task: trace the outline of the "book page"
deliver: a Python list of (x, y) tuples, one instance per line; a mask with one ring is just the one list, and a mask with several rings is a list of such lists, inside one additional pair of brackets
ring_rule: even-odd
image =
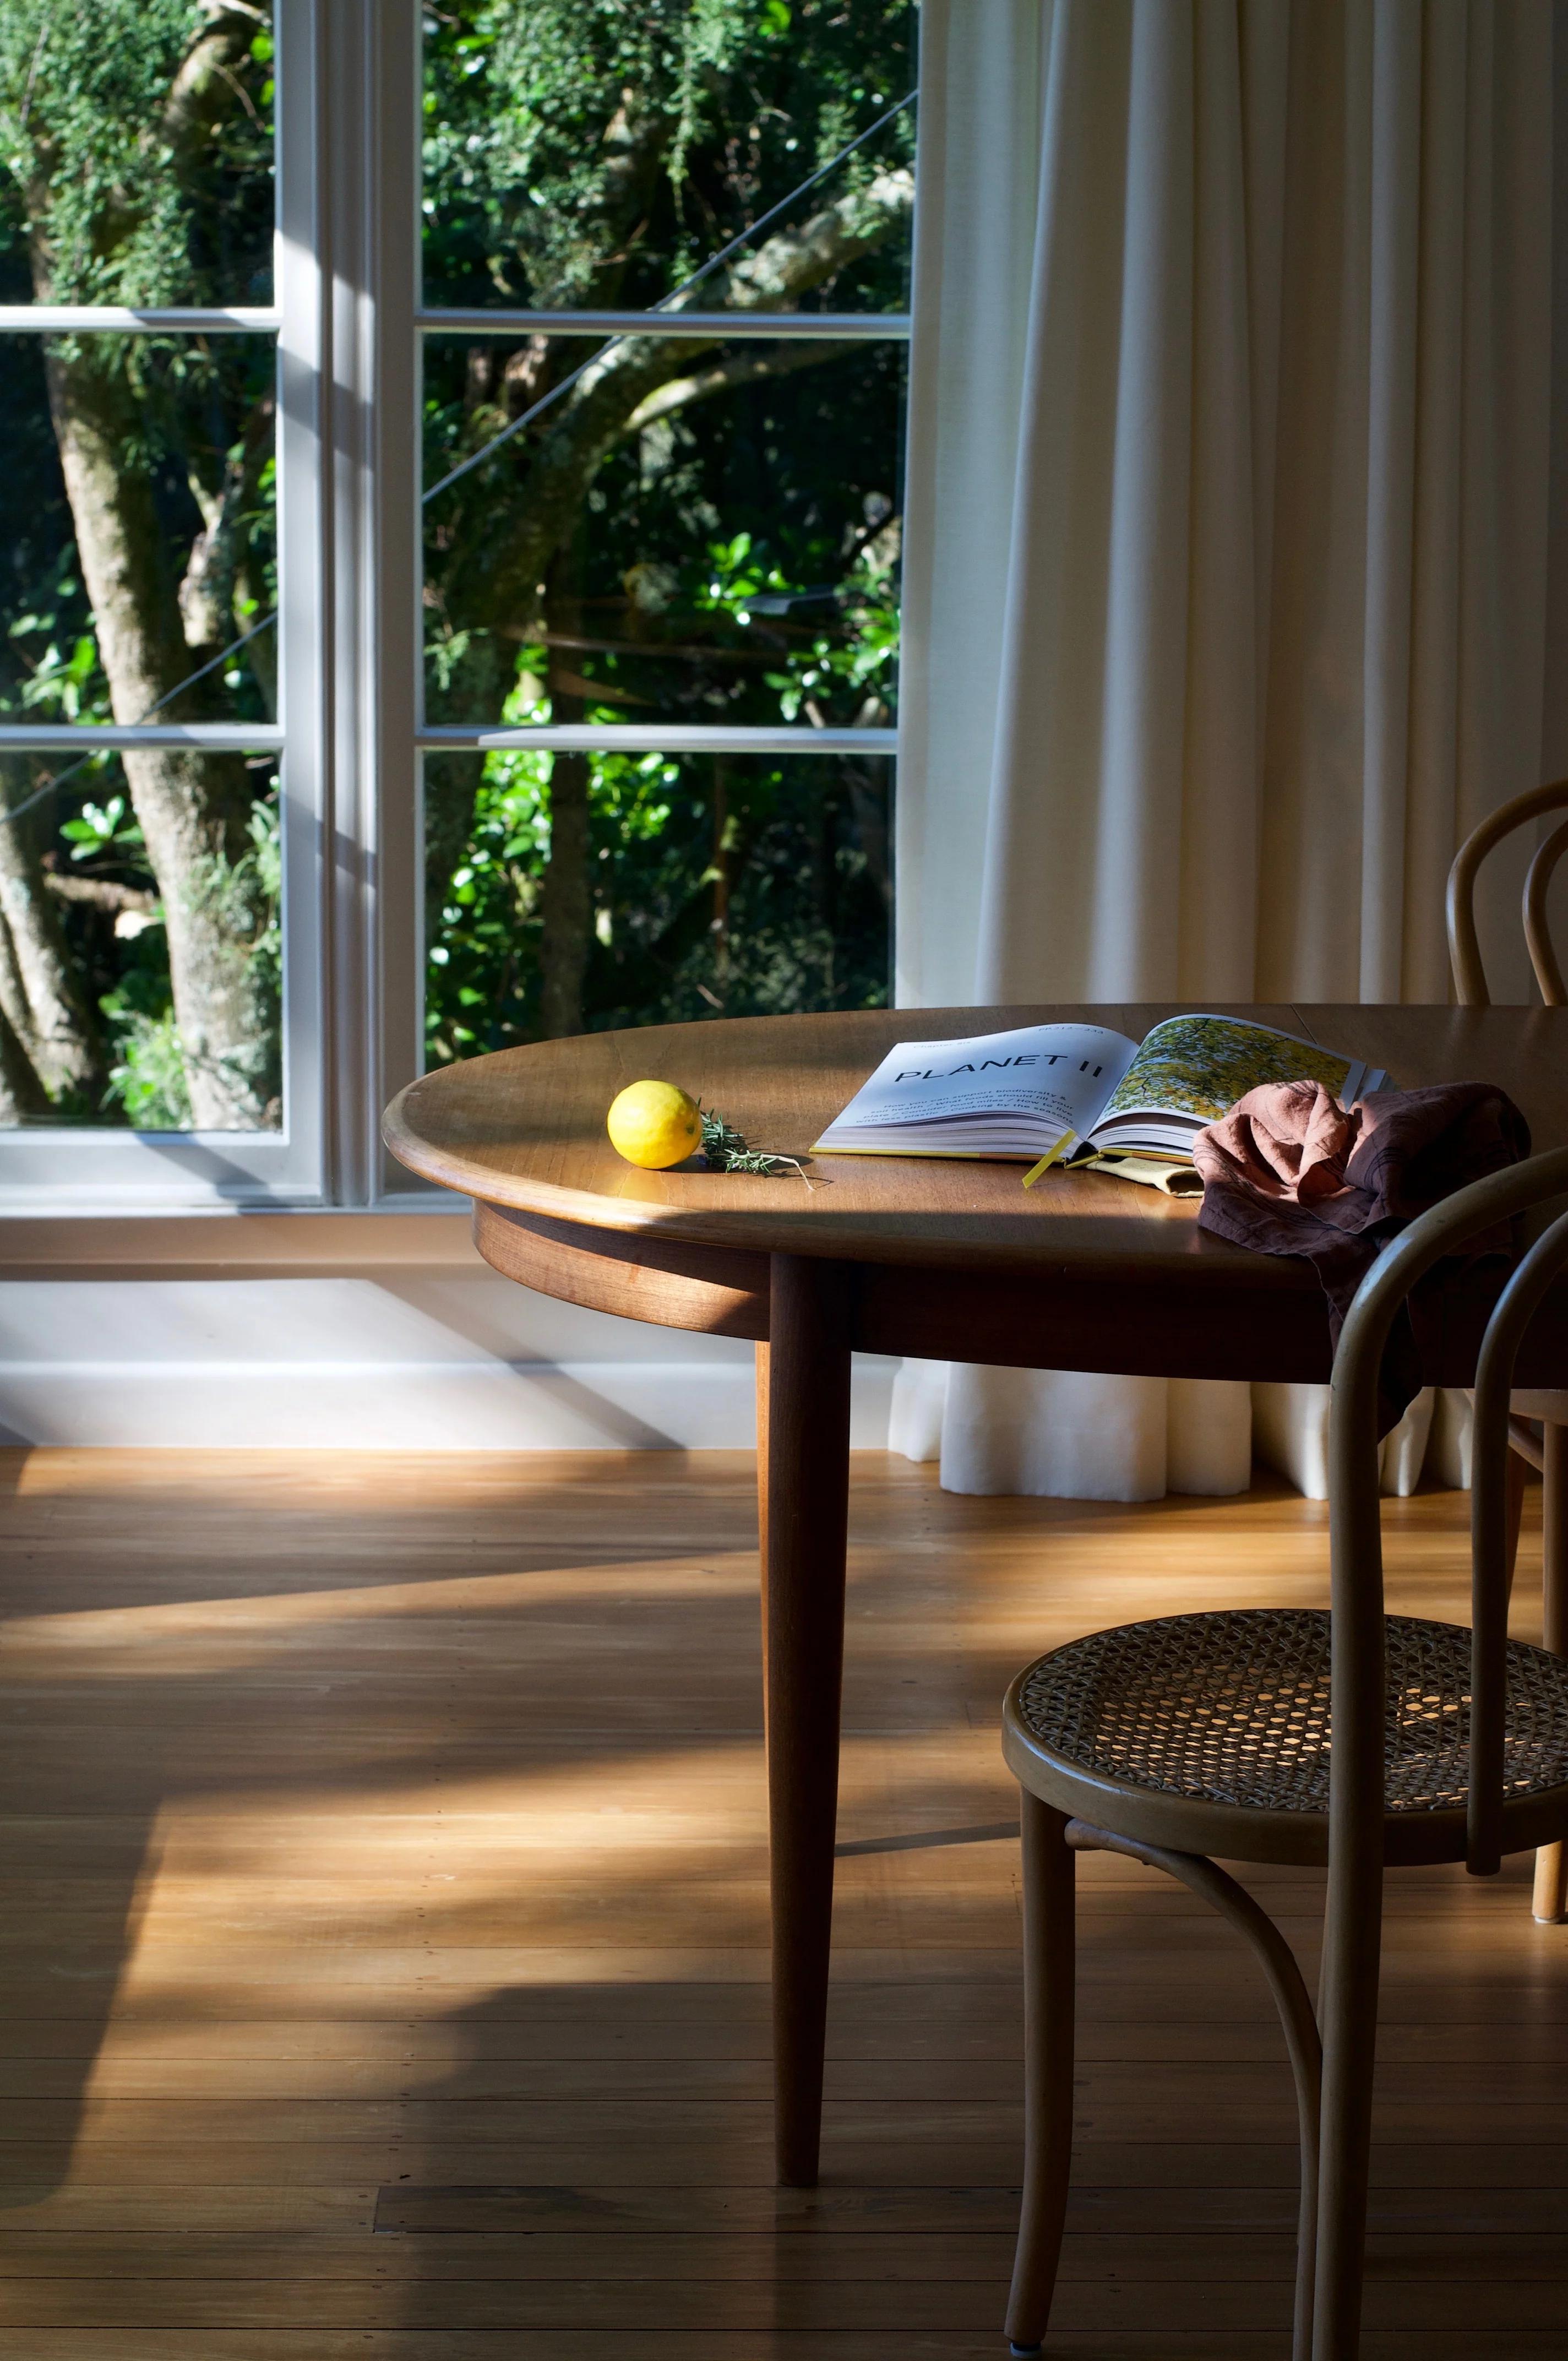
[(1168, 1019), (1149, 1032), (1094, 1127), (1102, 1136), (1140, 1115), (1176, 1117), (1179, 1128), (1196, 1130), (1221, 1119), (1242, 1096), (1262, 1083), (1318, 1080), (1338, 1099), (1377, 1085), (1386, 1078), (1369, 1075), (1364, 1064), (1281, 1032), (1239, 1019), (1197, 1014)]
[(927, 1135), (940, 1153), (936, 1135), (944, 1130), (972, 1136), (975, 1127), (996, 1123), (1029, 1137), (1003, 1153), (1041, 1152), (1065, 1133), (1083, 1134), (1091, 1126), (1136, 1054), (1136, 1044), (1109, 1028), (1078, 1024), (1018, 1028), (985, 1037), (897, 1044), (816, 1144), (824, 1150), (860, 1144), (866, 1134)]

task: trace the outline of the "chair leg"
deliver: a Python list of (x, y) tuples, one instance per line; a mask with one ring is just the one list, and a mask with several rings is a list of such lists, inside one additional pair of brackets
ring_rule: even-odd
[(1068, 1818), (1026, 1791), (1022, 1794), (1025, 1984), (1025, 2156), (1020, 2226), (1005, 2328), (1014, 2356), (1037, 2353), (1045, 2334), (1056, 2282), (1070, 2170), (1073, 2094), (1075, 1971), (1075, 1857), (1064, 1839)]
[(1377, 1828), (1377, 1852), (1365, 1843), (1331, 1862), (1320, 2011), (1324, 2043), (1312, 2361), (1358, 2361), (1379, 1981), (1382, 1897), (1381, 1828)]
[(1321, 2046), (1312, 2004), (1290, 1945), (1249, 1892), (1210, 1859), (1120, 1836), (1075, 1819), (1069, 1822), (1066, 1840), (1074, 1850), (1102, 1850), (1142, 1861), (1183, 1883), (1245, 1938), (1266, 1975), (1287, 2043), (1297, 2093), (1300, 2177), (1292, 2361), (1310, 2361), (1319, 2180), (1319, 2126), (1321, 2104)]
[[(1568, 1426), (1548, 1422), (1543, 1428), (1543, 1646), (1553, 1653), (1568, 1654)], [(1568, 1917), (1568, 1848), (1562, 1841), (1541, 1849), (1536, 1855), (1532, 1909), (1536, 1920), (1551, 1924)]]

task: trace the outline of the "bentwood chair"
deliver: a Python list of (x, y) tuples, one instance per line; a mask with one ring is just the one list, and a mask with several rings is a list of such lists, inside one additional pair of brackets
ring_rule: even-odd
[[(1221, 1911), (1254, 1946), (1276, 1999), (1296, 2080), (1301, 2171), (1293, 2353), (1296, 2361), (1355, 2361), (1359, 2334), (1385, 1867), (1464, 1861), (1475, 1875), (1568, 1833), (1568, 1659), (1508, 1639), (1508, 1400), (1519, 1342), (1553, 1279), (1568, 1268), (1568, 1214), (1555, 1221), (1518, 1265), (1487, 1326), (1477, 1366), (1473, 1458), (1473, 1628), (1385, 1614), (1376, 1435), (1378, 1368), (1391, 1327), (1414, 1282), (1471, 1238), (1568, 1191), (1568, 1148), (1488, 1176), (1420, 1216), (1387, 1247), (1357, 1292), (1335, 1354), (1330, 1429), (1332, 1610), (1259, 1609), (1176, 1615), (1087, 1636), (1044, 1655), (1017, 1675), (1003, 1706), (1003, 1752), (1023, 1789), (1025, 1982), (1025, 2152), (1023, 2210), (1006, 2329), (1014, 2356), (1038, 2353), (1051, 2306), (1069, 2178), (1074, 2037), (1074, 1867), (1078, 1850), (1110, 1850), (1168, 1872)], [(1319, 2019), (1290, 1948), (1254, 1897), (1212, 1858), (1329, 1869)]]
[[(1516, 1393), (1511, 1405), (1515, 1477), (1522, 1488), (1524, 1462), (1535, 1466), (1542, 1477), (1544, 1638), (1549, 1650), (1568, 1653), (1568, 1391)], [(1490, 851), (1519, 829), (1552, 811), (1568, 807), (1568, 779), (1530, 791), (1500, 806), (1467, 838), (1453, 860), (1447, 884), (1446, 912), (1449, 950), (1458, 1005), (1486, 1007), (1491, 1003), (1474, 917), (1475, 887), (1480, 867)], [(1524, 884), (1522, 916), (1527, 948), (1543, 1003), (1549, 1006), (1568, 1005), (1568, 995), (1547, 923), (1546, 892), (1568, 844), (1567, 819), (1541, 841), (1530, 862)], [(1538, 1856), (1532, 1907), (1536, 1919), (1549, 1923), (1568, 1916), (1568, 1848), (1554, 1845)], [(1542, 1428), (1539, 1442), (1530, 1428), (1532, 1421)], [(1517, 1534), (1519, 1496), (1516, 1491), (1514, 1529)]]

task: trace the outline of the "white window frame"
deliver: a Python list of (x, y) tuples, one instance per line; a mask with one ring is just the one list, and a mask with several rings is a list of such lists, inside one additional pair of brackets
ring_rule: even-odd
[(727, 337), (907, 339), (907, 315), (568, 313), (422, 306), (422, 12), (418, 0), (275, 0), (278, 221), (273, 308), (169, 311), (0, 309), (0, 331), (275, 333), (278, 340), (279, 722), (276, 728), (213, 724), (73, 729), (0, 724), (0, 746), (80, 753), (87, 745), (179, 744), (280, 752), (284, 855), (283, 1127), (280, 1133), (154, 1133), (43, 1126), (0, 1135), (0, 1213), (455, 1210), (455, 1200), (414, 1181), (380, 1148), (380, 1110), (423, 1067), (422, 753), (510, 746), (642, 752), (893, 755), (894, 730), (560, 724), (521, 729), (429, 725), (423, 711), (421, 352), (425, 335), (528, 331), (708, 334), (720, 324)]

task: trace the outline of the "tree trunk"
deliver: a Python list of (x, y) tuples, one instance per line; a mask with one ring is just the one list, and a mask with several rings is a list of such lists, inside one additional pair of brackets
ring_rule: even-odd
[(0, 1128), (14, 1129), (28, 1120), (47, 1120), (50, 1107), (30, 1060), (4, 1008), (0, 1006)]
[[(34, 1017), (10, 922), (0, 908), (0, 1127), (14, 1128), (27, 1119), (47, 1118), (50, 1104), (35, 1062), (33, 1035)], [(0, 824), (0, 859), (7, 850), (4, 841), (13, 831)]]
[[(30, 1061), (30, 1053), (25, 1045), (32, 1016), (9, 926), (0, 914), (0, 1018), (14, 1037), (21, 1054)], [(38, 1096), (43, 1097), (42, 1084), (38, 1082)]]
[(544, 1038), (562, 1038), (584, 1032), (583, 990), (592, 925), (589, 827), (588, 758), (583, 754), (556, 752), (552, 761), (550, 856), (541, 891), (541, 1027)]
[[(59, 915), (47, 890), (38, 853), (37, 818), (33, 814), (16, 823), (0, 817), (0, 910), (4, 914), (5, 941), (0, 952), (0, 1007), (45, 1093), (96, 1104), (105, 1079), (99, 1030), (75, 978)], [(0, 761), (0, 804), (10, 809), (30, 791), (27, 766), (14, 760)]]
[[(122, 762), (163, 902), (173, 999), (195, 1126), (204, 1129), (253, 1129), (264, 1119), (266, 1054), (245, 926), (235, 911), (231, 871), (246, 851), (249, 794), (242, 758), (175, 750), (127, 750)], [(46, 363), (52, 415), (83, 574), (117, 721), (134, 724), (192, 669), (181, 620), (179, 591), (148, 476), (130, 457), (137, 422), (133, 401), (113, 361), (56, 343)], [(170, 719), (211, 718), (204, 683), (163, 708)]]
[[(551, 850), (541, 889), (541, 1027), (546, 1039), (572, 1036), (585, 1031), (583, 992), (592, 927), (589, 762), (585, 754), (555, 752), (551, 764)], [(579, 530), (558, 557), (550, 576), (547, 613), (550, 633), (576, 637), (582, 632), (583, 540)], [(562, 675), (565, 660), (553, 635), (548, 672), (552, 720), (569, 724), (583, 720), (584, 700), (565, 685)]]

